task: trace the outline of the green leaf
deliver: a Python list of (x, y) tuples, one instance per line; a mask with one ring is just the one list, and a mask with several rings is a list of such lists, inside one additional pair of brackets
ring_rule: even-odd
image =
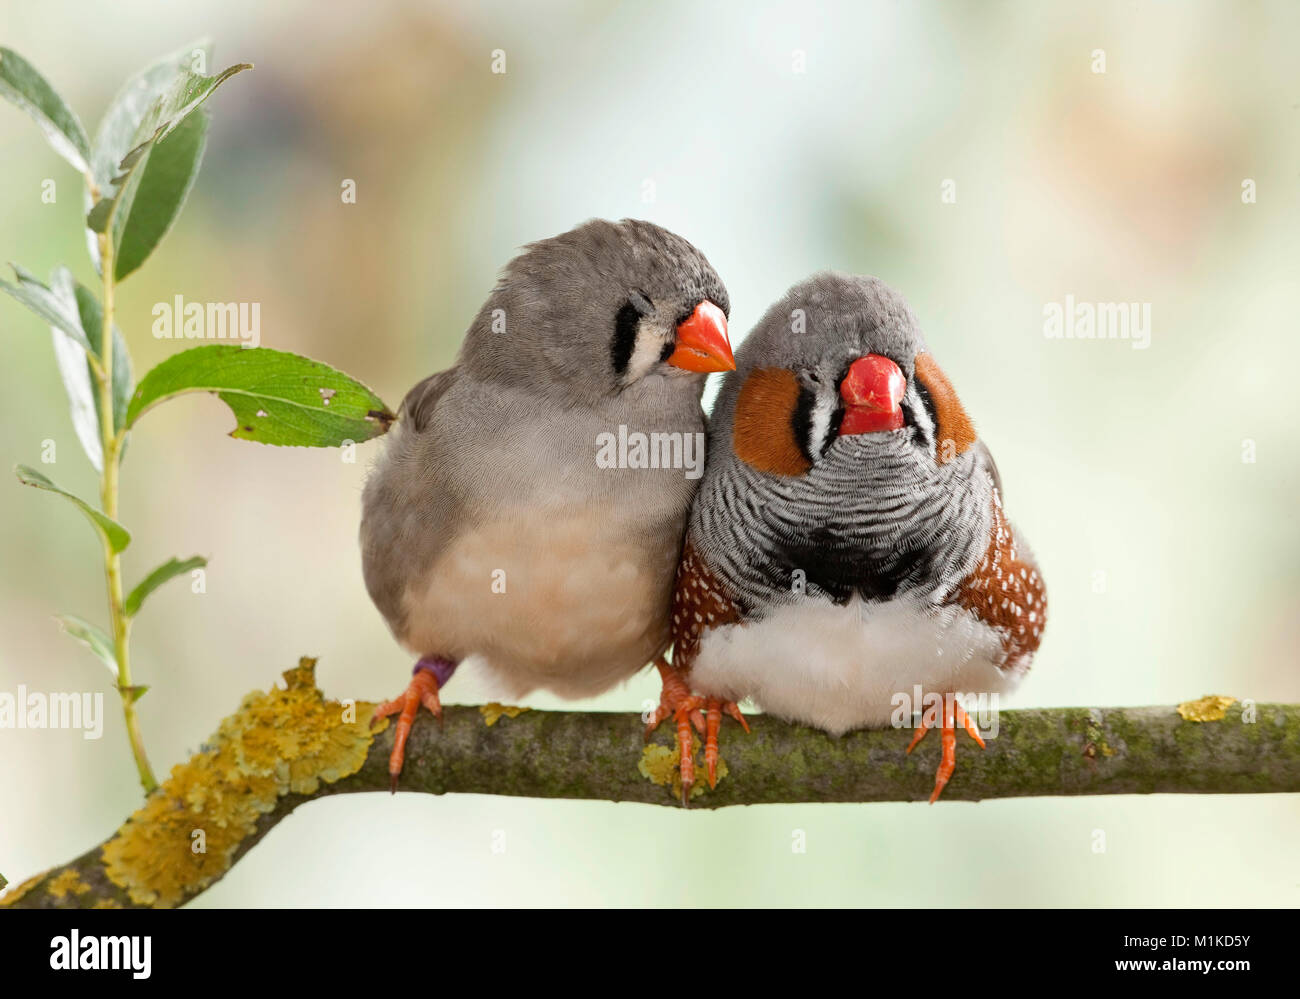
[[(103, 469), (98, 381), (81, 340), (74, 340), (57, 327), (52, 329), (53, 346), (58, 367), (69, 399), (71, 418), (79, 440), (93, 467), (98, 471)], [(51, 289), (60, 301), (72, 301), (78, 310), (79, 324), (93, 356), (101, 357), (103, 310), (93, 293), (75, 280), (66, 268), (56, 268), (51, 279)], [(133, 388), (133, 383), (129, 356), (121, 331), (114, 325), (113, 369), (114, 431), (120, 430), (124, 423), (126, 407)]]
[(232, 409), (239, 423), (230, 436), (275, 445), (304, 446), (338, 446), (348, 439), (359, 443), (385, 433), (395, 417), (382, 401), (364, 385), (325, 364), (297, 355), (265, 348), (248, 348), (224, 344), (198, 347), (180, 353), (156, 366), (144, 376), (131, 400), (127, 414), (127, 427), (133, 426), (143, 414), (158, 403), (179, 394), (196, 391), (214, 392)]
[[(0, 281), (0, 286), (51, 324), (55, 356), (69, 399), (74, 429), (92, 465), (102, 471), (102, 452), (99, 421), (99, 398), (93, 365), (86, 354), (101, 361), (102, 311), (93, 294), (77, 282), (66, 268), (55, 268), (48, 287), (20, 266), (14, 265), (18, 285)], [(120, 429), (124, 422), (126, 405), (133, 387), (129, 355), (120, 330), (114, 326), (114, 400), (115, 428)]]
[(103, 630), (78, 617), (71, 615), (57, 615), (55, 619), (69, 636), (79, 641), (98, 657), (116, 678), (120, 672), (115, 654), (113, 641)]
[(67, 268), (55, 268), (48, 287), (22, 268), (13, 265), (20, 285), (0, 284), (50, 323), (55, 358), (69, 399), (72, 424), (85, 453), (97, 471), (102, 470), (102, 450), (98, 417), (98, 399), (95, 377), (88, 354), (98, 357), (99, 330), (92, 341), (83, 324), (76, 283)]
[[(89, 231), (96, 234), (102, 234), (106, 231), (109, 220), (112, 213), (113, 203), (111, 199), (106, 198), (96, 202), (88, 210), (85, 221)], [(97, 257), (96, 266), (99, 270), (99, 262)]]
[(110, 182), (117, 173), (120, 161), (137, 143), (135, 136), (145, 117), (183, 74), (191, 72), (197, 55), (201, 54), (205, 65), (211, 57), (211, 42), (206, 39), (200, 39), (161, 58), (130, 78), (114, 97), (98, 127), (91, 150), (92, 174), (100, 185)]
[[(193, 184), (203, 152), (207, 126), (206, 116), (192, 114), (223, 82), (252, 64), (237, 64), (211, 77), (183, 70), (140, 119), (132, 135), (130, 147), (116, 165), (114, 174), (99, 181), (101, 200), (90, 207), (85, 220), (92, 233), (110, 233), (115, 253), (114, 279), (121, 281), (143, 263), (175, 221)], [(92, 235), (92, 256), (100, 266), (96, 243)]]
[(143, 168), (134, 172), (118, 213), (122, 219), (120, 231), (116, 232), (115, 279), (120, 281), (140, 267), (165, 236), (179, 215), (198, 174), (206, 142), (209, 116), (204, 109), (184, 119), (164, 138), (156, 142)]
[(103, 472), (103, 453), (99, 420), (98, 393), (86, 351), (75, 341), (57, 328), (51, 327), (52, 345), (57, 366), (68, 400), (71, 421), (77, 437), (88, 459), (97, 472)]
[(0, 279), (0, 288), (26, 306), (41, 318), (73, 339), (85, 350), (90, 351), (91, 347), (82, 328), (76, 301), (59, 295), (17, 264), (12, 265), (18, 280), (16, 285)]
[(174, 129), (191, 113), (196, 109), (224, 82), (237, 73), (254, 68), (250, 62), (230, 66), (212, 77), (190, 72), (183, 73), (162, 98), (146, 115), (136, 133), (136, 147), (124, 157), (124, 162), (130, 162), (132, 155), (149, 142), (158, 142)]
[(90, 520), (96, 530), (109, 544), (113, 553), (119, 553), (127, 547), (130, 541), (130, 533), (121, 525), (73, 494), (62, 489), (41, 473), (26, 465), (16, 465), (15, 474), (23, 484), (58, 494), (66, 498), (76, 505)]
[(84, 128), (75, 114), (39, 72), (9, 48), (0, 47), (0, 94), (30, 115), (41, 128), (51, 146), (80, 172), (87, 173), (91, 156), (89, 144)]
[[(159, 59), (129, 79), (113, 99), (99, 125), (91, 149), (91, 171), (97, 185), (105, 192), (111, 190), (113, 178), (119, 173), (119, 164), (136, 143), (136, 133), (145, 117), (181, 75), (194, 70), (199, 57), (205, 67), (210, 60), (212, 53), (210, 40), (200, 39)], [(112, 202), (106, 199), (99, 202), (104, 208), (98, 214), (102, 217), (87, 235), (88, 248), (96, 269), (101, 271), (98, 242), (94, 233), (103, 232)], [(90, 214), (96, 205), (89, 190), (83, 190), (85, 209)]]
[(152, 592), (171, 579), (207, 565), (207, 559), (200, 556), (194, 556), (183, 560), (172, 558), (155, 569), (130, 592), (125, 601), (124, 610), (127, 617), (135, 617), (144, 601)]
[[(114, 429), (121, 430), (125, 424), (126, 409), (134, 387), (130, 357), (125, 341), (120, 329), (114, 323), (113, 330), (113, 391)], [(102, 357), (103, 312), (99, 301), (91, 291), (79, 283), (74, 283), (74, 293), (83, 330), (93, 352), (98, 357)], [(98, 395), (95, 403), (98, 407)]]
[[(86, 355), (102, 361), (102, 308), (92, 292), (76, 281), (66, 267), (55, 268), (48, 287), (23, 268), (14, 264), (18, 284), (0, 281), (0, 287), (28, 307), (51, 325), (55, 358), (69, 398), (72, 422), (83, 449), (96, 470), (102, 471), (102, 446), (100, 437), (99, 396), (93, 363)], [(124, 426), (126, 406), (133, 389), (130, 357), (121, 331), (114, 324), (113, 385), (115, 431)]]

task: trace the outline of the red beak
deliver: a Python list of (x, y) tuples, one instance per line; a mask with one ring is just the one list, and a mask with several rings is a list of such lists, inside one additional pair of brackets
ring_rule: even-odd
[(869, 354), (853, 362), (840, 387), (840, 393), (846, 405), (839, 432), (840, 436), (902, 429), (904, 422), (900, 405), (907, 384), (900, 368), (895, 362), (881, 355)]
[(705, 299), (699, 303), (689, 317), (677, 326), (676, 349), (667, 359), (667, 363), (687, 371), (704, 373), (734, 370), (736, 366), (727, 333), (727, 323), (725, 315), (719, 306)]

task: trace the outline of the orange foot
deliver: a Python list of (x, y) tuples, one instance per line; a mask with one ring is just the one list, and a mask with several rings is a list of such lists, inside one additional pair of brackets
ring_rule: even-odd
[(421, 704), (442, 724), (442, 711), (438, 691), (450, 678), (456, 667), (456, 663), (440, 658), (420, 659), (413, 672), (413, 676), (405, 691), (398, 698), (380, 705), (375, 710), (370, 721), (371, 727), (381, 719), (400, 712), (395, 731), (393, 748), (389, 757), (390, 790), (395, 793), (404, 763), (405, 746)]
[[(936, 773), (935, 785), (929, 800), (931, 804), (937, 800), (955, 770), (955, 757), (956, 735), (955, 723), (959, 723), (981, 748), (985, 748), (985, 743), (974, 723), (952, 695), (944, 696), (944, 715), (941, 727), (942, 750), (940, 763)], [(927, 722), (923, 716), (920, 726), (906, 750), (909, 755), (933, 725)]]
[(656, 662), (663, 684), (660, 704), (650, 717), (645, 730), (645, 739), (670, 715), (675, 721), (679, 755), (683, 805), (688, 805), (690, 792), (694, 782), (694, 763), (691, 728), (692, 723), (698, 732), (705, 735), (705, 757), (710, 788), (716, 788), (719, 733), (723, 711), (742, 725), (745, 731), (749, 732), (747, 723), (735, 702), (692, 694), (681, 674), (660, 657)]

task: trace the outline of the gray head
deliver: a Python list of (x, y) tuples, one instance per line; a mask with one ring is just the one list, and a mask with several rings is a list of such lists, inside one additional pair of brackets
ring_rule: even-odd
[(501, 279), (468, 332), (461, 353), (461, 365), (481, 379), (559, 397), (568, 404), (592, 404), (635, 387), (700, 394), (706, 373), (734, 368), (726, 327), (729, 302), (725, 287), (705, 257), (685, 239), (650, 222), (592, 220), (560, 235), (531, 244), (505, 267)]
[(841, 600), (855, 594), (884, 599), (906, 589), (938, 590), (982, 553), (990, 520), (993, 466), (949, 382), (929, 353), (917, 320), (900, 294), (875, 278), (823, 272), (795, 286), (769, 310), (738, 351), (737, 370), (728, 375), (714, 411), (708, 463), (691, 526), (698, 543), (719, 549), (705, 554), (712, 563), (727, 558), (739, 574), (789, 592), (791, 574), (801, 569), (811, 591)]

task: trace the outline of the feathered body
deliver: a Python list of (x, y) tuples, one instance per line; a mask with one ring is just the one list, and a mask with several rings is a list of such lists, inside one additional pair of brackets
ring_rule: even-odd
[[(887, 724), (897, 716), (896, 694), (911, 695), (918, 684), (925, 692), (1000, 693), (1012, 690), (1028, 668), (1045, 622), (1045, 591), (1035, 563), (1003, 515), (997, 470), (944, 375), (928, 353), (915, 318), (897, 293), (876, 279), (824, 273), (796, 287), (768, 313), (741, 347), (715, 407), (709, 458), (690, 521), (673, 602), (674, 665), (701, 695), (733, 701), (748, 697), (768, 713), (835, 732)], [(843, 388), (852, 364), (867, 356), (894, 361), (905, 382), (898, 428), (882, 432), (840, 433), (847, 428)]]
[(670, 641), (668, 610), (688, 509), (697, 484), (679, 469), (608, 468), (596, 462), (599, 437), (625, 426), (644, 433), (702, 434), (702, 369), (677, 366), (679, 343), (708, 308), (725, 344), (726, 291), (702, 254), (684, 239), (649, 223), (594, 221), (532, 246), (512, 262), (469, 329), (454, 367), (425, 379), (407, 395), (387, 448), (364, 489), (361, 535), (364, 575), (369, 592), (399, 641), (422, 660), (479, 663), (507, 698), (541, 687), (568, 698), (596, 694), (646, 666)]

